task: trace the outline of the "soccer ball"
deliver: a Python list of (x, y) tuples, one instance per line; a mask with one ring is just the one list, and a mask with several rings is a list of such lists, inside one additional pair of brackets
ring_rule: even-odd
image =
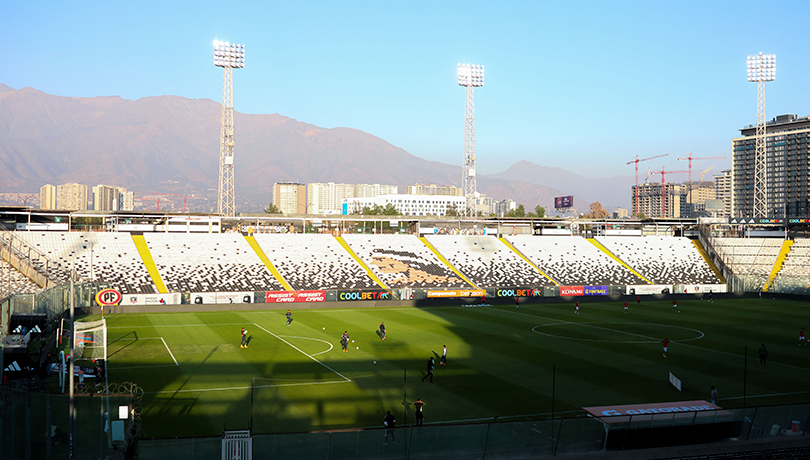
[(352, 340), (352, 344), (353, 343), (356, 341)]
[(678, 311), (678, 314), (680, 314), (680, 311)]
[(359, 350), (359, 347), (357, 347), (355, 348)]
[(372, 361), (374, 362), (372, 363), (376, 365), (376, 361)]
[(325, 330), (325, 327), (323, 327), (323, 330)]

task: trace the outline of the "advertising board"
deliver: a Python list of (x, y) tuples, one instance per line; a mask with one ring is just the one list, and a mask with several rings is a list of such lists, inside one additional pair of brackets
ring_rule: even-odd
[(325, 302), (326, 298), (325, 291), (321, 290), (315, 291), (266, 291), (266, 303), (283, 303), (306, 302)]
[(427, 298), (445, 298), (468, 297), (483, 297), (485, 294), (485, 290), (427, 290)]
[(564, 209), (573, 207), (573, 196), (563, 196), (559, 197), (555, 197), (555, 209)]
[(194, 304), (226, 304), (249, 303), (254, 303), (254, 292), (204, 292), (202, 293), (191, 293), (187, 302)]
[(375, 300), (390, 300), (394, 298), (388, 291), (376, 290), (354, 290), (350, 291), (338, 291), (338, 301), (352, 301)]
[(521, 288), (508, 288), (506, 289), (498, 289), (496, 292), (496, 297), (543, 297), (543, 289)]
[(626, 285), (626, 295), (644, 295), (665, 294), (670, 294), (673, 290), (673, 285)]
[(608, 295), (608, 286), (607, 285), (603, 286), (560, 286), (560, 296), (585, 296)]
[(181, 295), (178, 293), (167, 293), (165, 294), (126, 294), (122, 296), (122, 299), (119, 305), (176, 305), (181, 304)]

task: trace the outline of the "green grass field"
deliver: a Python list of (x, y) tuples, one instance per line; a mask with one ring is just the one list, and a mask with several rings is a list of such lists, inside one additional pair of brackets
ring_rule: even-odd
[[(418, 397), (425, 401), (426, 424), (503, 417), (548, 417), (552, 409), (552, 366), (556, 367), (555, 413), (565, 416), (581, 415), (584, 406), (709, 399), (710, 384), (720, 391), (720, 406), (730, 408), (743, 406), (744, 354), (747, 345), (747, 406), (810, 402), (810, 347), (797, 346), (799, 328), (810, 323), (810, 303), (790, 300), (752, 299), (679, 300), (680, 314), (671, 312), (671, 301), (644, 301), (640, 309), (631, 301), (629, 314), (623, 314), (623, 302), (589, 303), (580, 300), (581, 315), (574, 315), (573, 303), (537, 304), (465, 307), (294, 310), (292, 326), (285, 326), (284, 311), (108, 315), (108, 377), (111, 382), (135, 381), (143, 390), (143, 436), (156, 438), (218, 435), (224, 429), (248, 429), (253, 406), (253, 433), (287, 432), (379, 426), (387, 409), (392, 411), (400, 424), (413, 422), (412, 402)], [(436, 357), (435, 383), (421, 382), (429, 356)], [(353, 341), (347, 354), (340, 351), (339, 336), (347, 329)], [(761, 367), (757, 353), (764, 341), (770, 354), (767, 366)], [(249, 329), (249, 348), (239, 348), (241, 326)], [(668, 381), (669, 371), (683, 381), (683, 391), (678, 391)], [(448, 345), (448, 366), (437, 365), (443, 344)], [(388, 340), (381, 341), (376, 330), (382, 320), (388, 328)], [(672, 340), (667, 358), (661, 356), (664, 336)], [(402, 404), (405, 389), (409, 405)]]

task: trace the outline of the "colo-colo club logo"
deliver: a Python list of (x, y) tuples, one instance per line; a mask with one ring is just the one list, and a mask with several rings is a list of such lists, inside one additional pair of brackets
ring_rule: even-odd
[(389, 292), (385, 291), (343, 291), (339, 293), (338, 298), (341, 301), (348, 301), (371, 300), (389, 300), (391, 297)]

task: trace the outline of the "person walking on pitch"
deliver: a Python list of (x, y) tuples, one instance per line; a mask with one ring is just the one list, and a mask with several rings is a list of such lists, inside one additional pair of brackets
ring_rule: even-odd
[(244, 328), (242, 328), (241, 331), (241, 348), (246, 348), (248, 347), (247, 342), (247, 333), (248, 331)]
[(663, 357), (667, 357), (668, 344), (669, 342), (668, 338), (665, 338), (663, 341)]
[(347, 349), (349, 340), (349, 336), (347, 331), (344, 331), (344, 332), (341, 338), (341, 343), (343, 353), (348, 351)]
[(625, 301), (624, 306), (624, 314), (628, 314), (629, 310), (628, 309), (628, 303), (629, 302)]
[(390, 433), (393, 443), (396, 443), (394, 429), (396, 426), (396, 421), (394, 417), (389, 410), (384, 418), (385, 435), (384, 442), (387, 446), (388, 442), (388, 437)]
[(804, 327), (802, 327), (800, 331), (799, 338), (799, 345), (806, 345), (807, 343), (804, 330)]
[(576, 301), (575, 310), (575, 314), (579, 315), (579, 301)]
[(429, 377), (430, 379), (430, 383), (433, 383), (434, 368), (435, 368), (434, 364), (435, 362), (433, 357), (431, 356), (428, 361), (427, 364), (427, 373), (422, 379), (422, 381)]
[(384, 323), (383, 321), (379, 327), (381, 340), (385, 340), (386, 338), (386, 328)]
[(672, 311), (674, 312), (678, 312), (677, 300), (673, 300)]
[(515, 299), (516, 305), (516, 309), (519, 309), (520, 304), (519, 301), (519, 297), (516, 296)]
[(718, 403), (718, 392), (714, 385), (711, 385), (711, 403), (715, 405), (719, 404)]
[(760, 363), (763, 366), (765, 366), (767, 361), (768, 356), (768, 352), (764, 342), (759, 349)]
[(447, 363), (447, 349), (446, 345), (443, 345), (443, 349), (441, 358), (440, 359), (440, 365), (446, 365)]
[(290, 310), (288, 310), (286, 314), (286, 323), (285, 323), (288, 327), (291, 323), (292, 319), (292, 315)]

